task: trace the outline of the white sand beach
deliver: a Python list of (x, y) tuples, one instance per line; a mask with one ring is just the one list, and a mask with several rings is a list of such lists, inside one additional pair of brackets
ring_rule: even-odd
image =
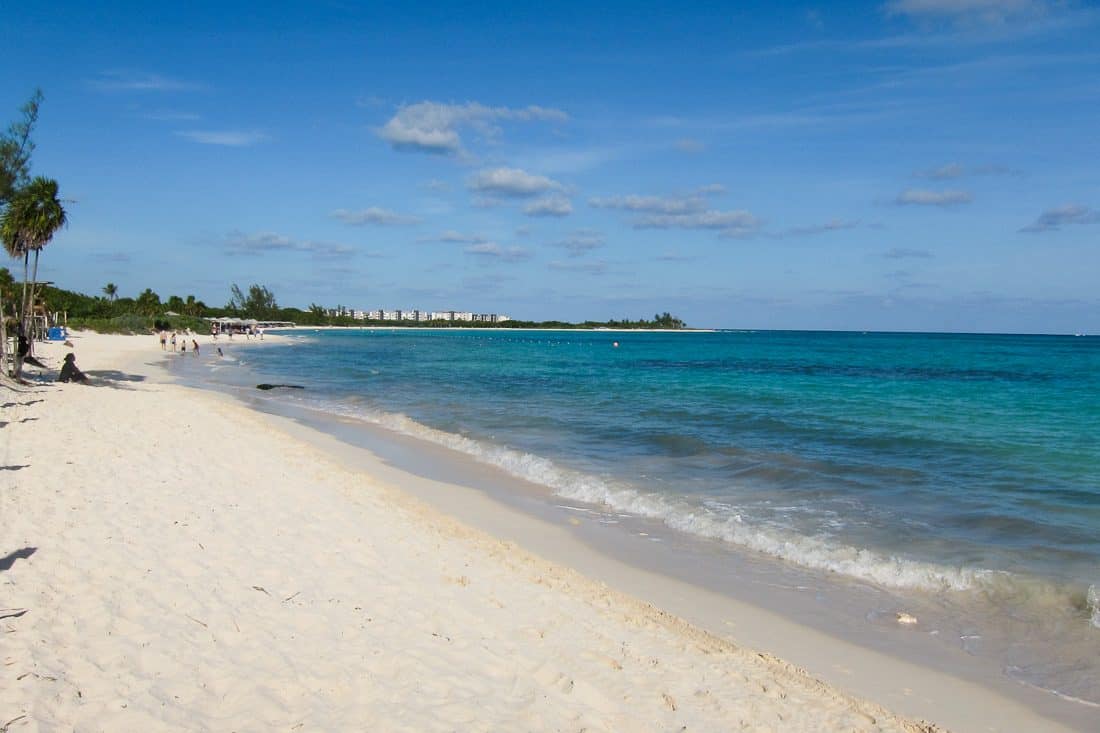
[[(52, 383), (0, 390), (0, 731), (166, 731), (824, 731), (1061, 730), (1028, 708), (977, 686), (837, 642), (757, 611), (737, 607), (590, 554), (562, 528), (546, 527), (462, 490), (448, 492), (454, 512), (424, 500), (435, 491), (428, 480), (400, 473), (367, 454), (281, 418), (254, 412), (225, 396), (172, 384), (157, 363), (165, 358), (153, 338), (79, 334), (73, 337), (78, 366), (93, 376), (94, 386)], [(471, 526), (461, 515), (478, 512), (481, 527), (508, 526), (520, 541)], [(58, 366), (67, 347), (52, 343), (39, 350), (43, 359)], [(588, 575), (620, 578), (614, 588)], [(801, 667), (780, 659), (791, 649)], [(722, 618), (730, 635), (714, 632)]]

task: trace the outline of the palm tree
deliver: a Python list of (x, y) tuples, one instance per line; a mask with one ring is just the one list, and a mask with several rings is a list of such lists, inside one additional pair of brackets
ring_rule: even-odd
[[(27, 291), (28, 283), (36, 283), (38, 262), (41, 249), (50, 242), (55, 232), (67, 223), (67, 217), (58, 195), (58, 185), (56, 181), (42, 177), (36, 177), (25, 187), (17, 191), (12, 197), (0, 218), (0, 237), (9, 255), (13, 257), (24, 256), (24, 270), (23, 306), (20, 316), (24, 329), (29, 330), (28, 318), (35, 289), (32, 285), (29, 295)], [(27, 271), (31, 250), (35, 253), (33, 276), (29, 280)]]
[(116, 284), (109, 282), (104, 286), (102, 290), (109, 300), (113, 303), (117, 298), (118, 292), (118, 288)]

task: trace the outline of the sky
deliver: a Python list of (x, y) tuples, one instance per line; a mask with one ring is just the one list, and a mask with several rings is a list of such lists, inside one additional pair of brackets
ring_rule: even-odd
[(95, 295), (110, 281), (127, 297), (146, 288), (224, 305), (231, 283), (267, 285), (283, 306), (489, 311), (531, 320), (633, 319), (668, 310), (696, 327), (1076, 333), (1100, 330), (1100, 5), (1072, 0), (893, 0), (817, 3), (630, 3), (67, 2), (7, 6), (0, 30), (0, 124), (11, 123), (36, 87), (44, 93), (31, 172), (58, 179), (71, 222), (42, 253), (39, 278)]

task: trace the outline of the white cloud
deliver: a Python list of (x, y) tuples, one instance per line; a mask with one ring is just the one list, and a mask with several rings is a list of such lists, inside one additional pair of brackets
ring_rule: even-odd
[(757, 230), (761, 222), (749, 212), (744, 210), (727, 211), (707, 210), (684, 214), (661, 214), (642, 217), (634, 221), (634, 228), (651, 228), (666, 229), (671, 228), (721, 230), (728, 236), (740, 236)]
[(532, 255), (530, 251), (522, 247), (515, 246), (509, 247), (502, 247), (498, 244), (493, 242), (481, 242), (467, 247), (464, 251), (469, 254), (488, 259), (495, 259), (506, 262), (518, 262), (530, 259)]
[(572, 204), (568, 199), (562, 196), (552, 196), (536, 200), (525, 206), (523, 210), (526, 215), (531, 216), (545, 216), (562, 217), (567, 216), (572, 213)]
[(418, 218), (378, 207), (368, 207), (367, 209), (356, 211), (351, 211), (343, 209), (339, 209), (332, 212), (331, 216), (350, 225), (364, 225), (368, 224), (383, 225), (391, 225), (410, 224), (418, 222)]
[(313, 241), (300, 241), (272, 232), (263, 232), (248, 234), (235, 230), (226, 236), (224, 245), (227, 253), (239, 255), (260, 255), (266, 253), (283, 251), (288, 252), (305, 252), (320, 256), (345, 256), (355, 253), (354, 249), (344, 245)]
[(401, 151), (440, 154), (454, 154), (463, 151), (458, 130), (463, 127), (472, 127), (487, 137), (495, 137), (500, 130), (492, 124), (500, 120), (523, 121), (545, 120), (554, 121), (565, 121), (569, 117), (560, 110), (535, 106), (522, 108), (490, 107), (472, 102), (461, 105), (425, 101), (413, 104), (401, 106), (390, 120), (378, 131), (378, 135), (391, 144), (394, 149)]
[(521, 169), (501, 167), (501, 168), (483, 170), (468, 180), (467, 187), (472, 191), (488, 194), (494, 194), (511, 197), (527, 197), (555, 191), (563, 191), (565, 187), (560, 183), (544, 176), (534, 175)]
[(638, 213), (647, 213), (669, 215), (679, 215), (702, 211), (706, 209), (706, 202), (700, 198), (695, 196), (690, 197), (674, 196), (666, 197), (634, 195), (590, 198), (588, 204), (595, 208), (618, 209)]
[(203, 144), (236, 147), (244, 147), (270, 141), (272, 137), (262, 132), (254, 130), (250, 131), (180, 131), (175, 134), (179, 136)]
[(1051, 10), (1051, 4), (1045, 0), (892, 0), (883, 6), (887, 14), (904, 16), (917, 20), (947, 20), (955, 22), (997, 24), (1017, 19), (1043, 16)]
[(593, 250), (603, 247), (606, 242), (605, 237), (599, 232), (591, 230), (576, 230), (563, 240), (554, 243), (553, 246), (560, 247), (568, 251), (570, 257), (580, 257)]
[(108, 92), (124, 91), (149, 92), (194, 91), (204, 89), (203, 85), (197, 83), (174, 79), (157, 74), (141, 72), (110, 71), (100, 73), (97, 78), (88, 82), (89, 86), (96, 90)]
[(915, 177), (933, 180), (949, 180), (973, 176), (1014, 176), (1021, 175), (1021, 171), (998, 165), (966, 166), (956, 163), (950, 163), (944, 165), (927, 169), (914, 173)]
[(445, 230), (439, 237), (437, 241), (448, 243), (478, 244), (488, 242), (486, 238), (476, 235), (465, 235), (454, 230)]
[(809, 236), (836, 231), (853, 229), (859, 226), (859, 222), (846, 220), (834, 219), (821, 224), (795, 227), (783, 231), (779, 236), (783, 237), (790, 236)]
[(913, 205), (946, 207), (971, 203), (973, 199), (972, 195), (967, 191), (953, 190), (936, 191), (919, 189), (907, 189), (898, 195), (895, 201), (898, 205)]
[(711, 184), (699, 188), (693, 196), (649, 196), (631, 195), (589, 199), (589, 205), (598, 208), (618, 209), (637, 214), (632, 223), (636, 229), (666, 229), (671, 228), (720, 230), (723, 236), (738, 237), (748, 236), (759, 229), (761, 222), (746, 210), (722, 211), (710, 209), (703, 195), (724, 192), (725, 188), (718, 184)]
[(916, 173), (916, 176), (936, 180), (954, 179), (962, 177), (965, 173), (965, 168), (956, 162), (944, 165)]
[(1088, 207), (1080, 205), (1067, 205), (1045, 211), (1031, 224), (1018, 230), (1024, 233), (1036, 233), (1052, 231), (1057, 231), (1069, 224), (1091, 224), (1100, 223), (1100, 212), (1095, 211)]

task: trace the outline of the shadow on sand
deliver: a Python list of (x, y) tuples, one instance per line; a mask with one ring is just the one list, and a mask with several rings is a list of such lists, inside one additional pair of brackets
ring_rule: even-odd
[(17, 559), (27, 559), (36, 552), (37, 547), (25, 547), (12, 552), (0, 559), (0, 571), (6, 571), (11, 569)]

